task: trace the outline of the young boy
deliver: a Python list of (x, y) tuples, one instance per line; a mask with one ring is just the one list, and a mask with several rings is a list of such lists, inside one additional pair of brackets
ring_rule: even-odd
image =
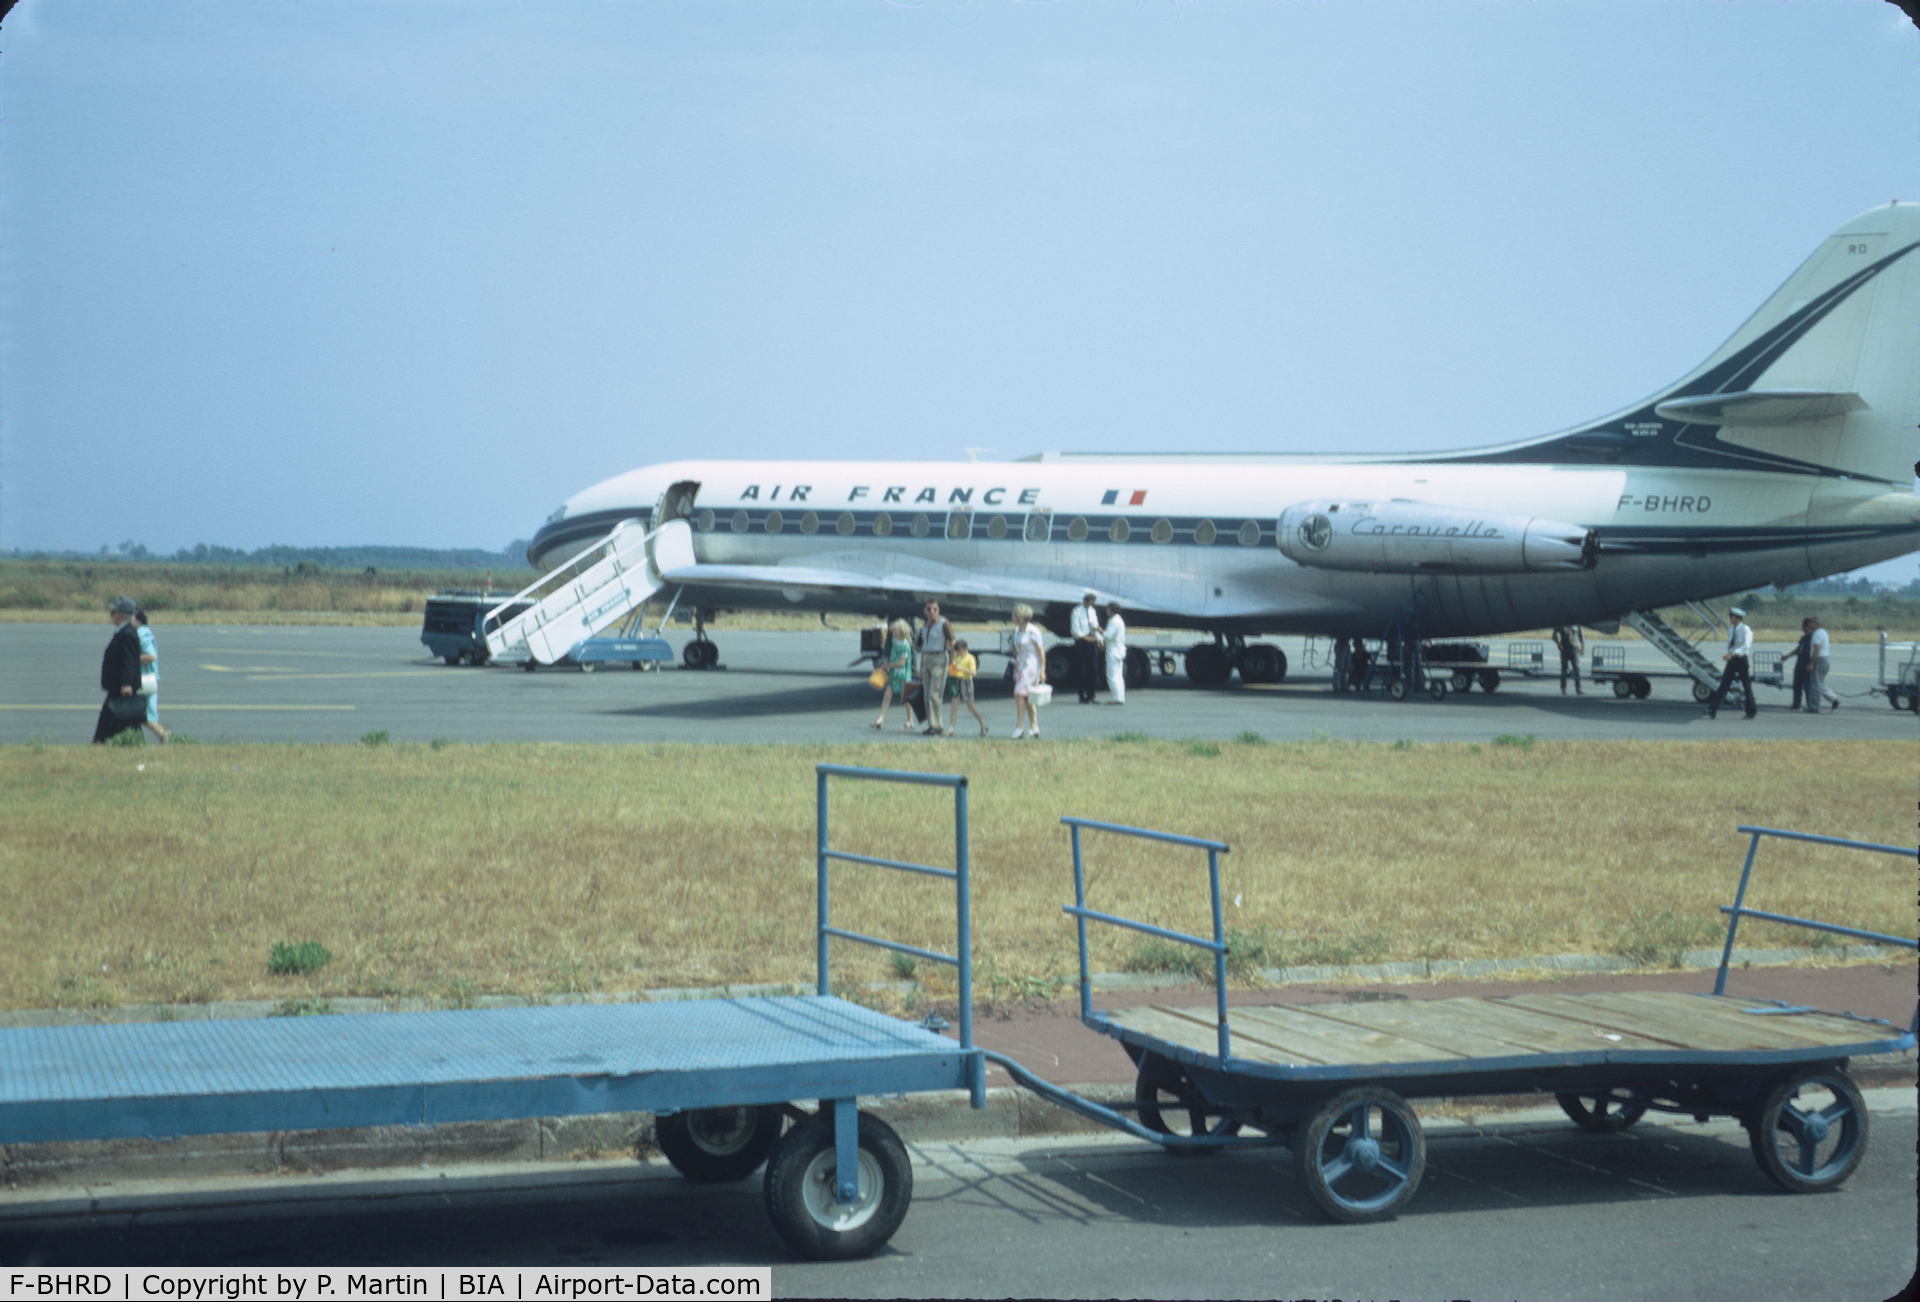
[(951, 734), (960, 707), (963, 703), (978, 723), (981, 737), (988, 735), (988, 727), (976, 706), (974, 690), (977, 662), (964, 640), (956, 640), (953, 645), (953, 653), (949, 664), (944, 698), (950, 703), (946, 730)]

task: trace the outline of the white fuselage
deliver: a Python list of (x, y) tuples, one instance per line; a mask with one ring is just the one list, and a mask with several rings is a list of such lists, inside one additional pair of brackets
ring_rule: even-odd
[[(681, 486), (662, 518), (687, 517), (700, 565), (795, 570), (793, 587), (695, 585), (682, 602), (710, 610), (775, 605), (881, 614), (911, 610), (917, 597), (938, 597), (951, 613), (997, 619), (1019, 598), (1057, 617), (1067, 604), (1054, 595), (1090, 589), (1127, 607), (1134, 625), (1375, 637), (1388, 621), (1416, 610), (1424, 636), (1454, 636), (1604, 620), (1632, 610), (1816, 577), (1901, 555), (1920, 542), (1920, 497), (1868, 482), (1757, 471), (1705, 469), (1171, 457), (952, 463), (687, 461), (645, 467), (605, 481), (573, 497), (535, 539), (535, 565), (548, 566), (629, 516), (651, 523), (671, 489)], [(1398, 500), (1444, 508), (1564, 521), (1595, 532), (1602, 550), (1589, 568), (1512, 573), (1344, 572), (1295, 563), (1279, 551), (1276, 520), (1294, 503), (1323, 498)], [(872, 589), (817, 587), (800, 572), (872, 576)]]

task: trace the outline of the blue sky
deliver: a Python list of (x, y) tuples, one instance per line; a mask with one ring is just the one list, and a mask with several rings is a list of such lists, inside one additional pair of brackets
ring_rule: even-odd
[(1012, 457), (1045, 449), (1414, 450), (1504, 442), (1614, 410), (1688, 369), (1730, 333), (1826, 234), (1863, 208), (1920, 194), (1920, 33), (1881, 0), (1339, 0), (648, 2), (644, 0), (172, 0), (21, 0), (0, 31), (0, 549), (379, 544), (498, 547), (530, 533), (561, 499), (609, 474), (677, 456)]

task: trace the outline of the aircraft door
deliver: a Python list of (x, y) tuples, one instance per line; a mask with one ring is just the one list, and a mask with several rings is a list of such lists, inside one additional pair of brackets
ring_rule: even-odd
[(655, 505), (651, 525), (655, 529), (672, 520), (691, 518), (700, 485), (697, 481), (676, 481), (665, 491)]

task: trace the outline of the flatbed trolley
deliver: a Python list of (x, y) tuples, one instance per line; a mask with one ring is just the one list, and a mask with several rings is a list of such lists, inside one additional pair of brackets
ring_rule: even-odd
[[(1391, 1217), (1414, 1196), (1426, 1163), (1426, 1140), (1409, 1098), (1538, 1092), (1552, 1094), (1574, 1123), (1592, 1132), (1621, 1132), (1650, 1111), (1741, 1119), (1762, 1172), (1787, 1191), (1832, 1189), (1850, 1176), (1865, 1151), (1868, 1123), (1865, 1103), (1845, 1071), (1849, 1057), (1912, 1049), (1920, 1017), (1905, 1031), (1881, 1021), (1725, 994), (1734, 937), (1742, 917), (1758, 918), (1914, 949), (1914, 940), (1745, 908), (1746, 891), (1763, 836), (1910, 857), (1912, 850), (1743, 825), (1751, 839), (1727, 929), (1726, 945), (1712, 993), (1528, 994), (1429, 1000), (1235, 1008), (1229, 1021), (1219, 862), (1224, 843), (1069, 817), (1076, 899), (1064, 910), (1076, 919), (1081, 963), (1081, 1017), (1086, 1026), (1118, 1039), (1138, 1067), (1133, 1117), (1073, 1094), (988, 1051), (1019, 1082), (1084, 1115), (1176, 1150), (1263, 1144), (1285, 1145), (1314, 1201), (1334, 1221), (1363, 1222)], [(1212, 939), (1173, 931), (1087, 907), (1081, 838), (1086, 832), (1111, 833), (1206, 851), (1212, 903)], [(1197, 947), (1214, 957), (1214, 1015), (1171, 1006), (1095, 1011), (1091, 1001), (1086, 938), (1090, 920)]]
[[(0, 1144), (448, 1122), (631, 1111), (655, 1112), (659, 1146), (680, 1173), (697, 1182), (743, 1179), (765, 1163), (765, 1197), (774, 1226), (796, 1251), (819, 1259), (867, 1256), (893, 1236), (911, 1201), (912, 1170), (904, 1145), (885, 1121), (857, 1109), (859, 1096), (964, 1088), (984, 1108), (984, 1062), (972, 1042), (969, 855), (966, 778), (822, 765), (817, 771), (816, 993), (809, 996), (722, 998), (653, 1003), (0, 1029)], [(873, 858), (829, 847), (829, 779), (944, 786), (954, 791), (956, 862), (952, 869)], [(953, 882), (958, 950), (948, 955), (836, 928), (829, 917), (829, 863), (881, 866)], [(959, 968), (959, 1040), (829, 995), (829, 943), (834, 938), (895, 950)], [(797, 1100), (818, 1100), (817, 1111), (802, 1111)]]

